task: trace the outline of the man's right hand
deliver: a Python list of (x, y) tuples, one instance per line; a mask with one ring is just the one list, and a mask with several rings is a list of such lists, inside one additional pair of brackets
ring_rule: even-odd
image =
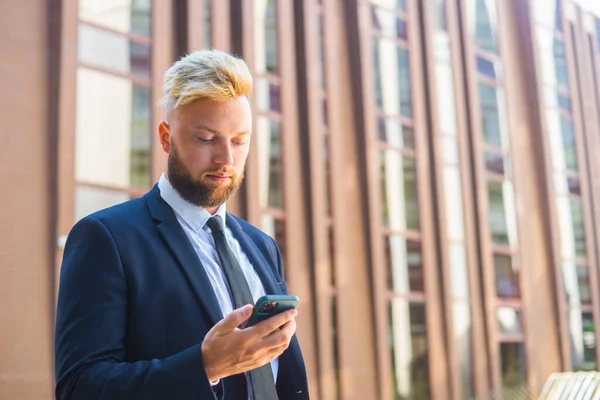
[(233, 375), (245, 372), (262, 366), (277, 358), (287, 349), (296, 329), (295, 317), (298, 310), (289, 310), (276, 315), (251, 327), (242, 330), (237, 327), (250, 317), (253, 309), (252, 305), (246, 305), (235, 310), (222, 320), (217, 323), (206, 335), (201, 348), (205, 369), (210, 382)]

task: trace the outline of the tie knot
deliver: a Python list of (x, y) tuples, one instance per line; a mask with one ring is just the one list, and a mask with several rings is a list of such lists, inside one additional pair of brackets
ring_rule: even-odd
[(209, 218), (207, 222), (206, 223), (213, 233), (216, 233), (224, 231), (224, 225), (222, 220), (220, 216), (216, 215), (210, 218)]

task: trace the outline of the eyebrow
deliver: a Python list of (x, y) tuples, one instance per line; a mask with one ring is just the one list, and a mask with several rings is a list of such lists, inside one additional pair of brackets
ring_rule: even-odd
[[(223, 136), (220, 132), (203, 124), (201, 124), (194, 127), (197, 129), (204, 130), (205, 130), (212, 133), (216, 135)], [(240, 131), (242, 132), (238, 132), (234, 135), (238, 136), (243, 135), (248, 135), (251, 133), (248, 131)]]

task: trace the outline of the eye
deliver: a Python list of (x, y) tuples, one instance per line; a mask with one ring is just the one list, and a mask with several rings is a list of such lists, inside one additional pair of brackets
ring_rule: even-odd
[(200, 137), (196, 137), (196, 140), (201, 143), (206, 144), (212, 143), (213, 139), (205, 139)]
[(241, 146), (247, 143), (246, 142), (245, 140), (235, 140), (231, 142), (233, 143), (233, 144), (237, 146)]

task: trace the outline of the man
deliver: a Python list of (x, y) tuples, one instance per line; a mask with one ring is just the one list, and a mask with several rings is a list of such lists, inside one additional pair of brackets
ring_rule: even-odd
[(152, 190), (143, 197), (98, 212), (79, 221), (69, 233), (61, 273), (55, 338), (56, 396), (59, 400), (118, 399), (305, 399), (309, 398), (305, 368), (295, 333), (295, 310), (284, 312), (245, 330), (238, 327), (252, 314), (252, 304), (263, 294), (287, 294), (279, 250), (272, 239), (245, 221), (226, 212), (225, 204), (241, 183), (250, 144), (252, 120), (248, 98), (252, 85), (252, 78), (244, 61), (215, 50), (192, 53), (177, 62), (165, 73), (163, 105), (168, 119), (160, 123), (158, 131), (161, 148), (169, 155), (166, 171)]

